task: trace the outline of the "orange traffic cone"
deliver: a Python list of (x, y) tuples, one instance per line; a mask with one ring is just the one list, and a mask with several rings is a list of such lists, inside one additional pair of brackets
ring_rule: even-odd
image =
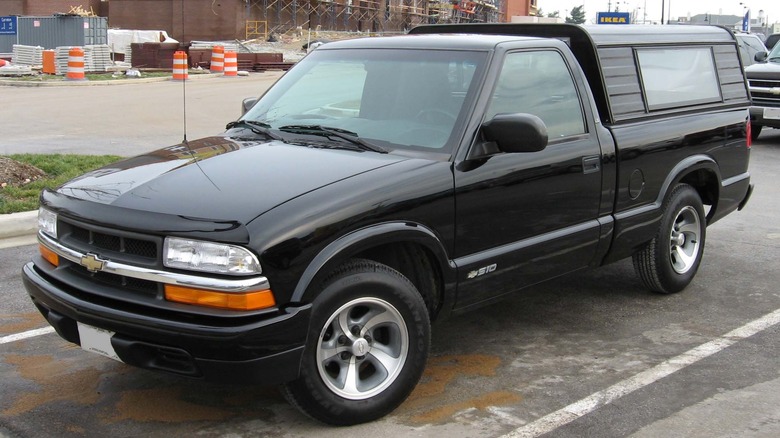
[(224, 46), (213, 46), (212, 51), (210, 65), (210, 72), (215, 73), (220, 73), (224, 71)]
[(229, 52), (225, 52), (224, 63), (224, 76), (231, 77), (237, 77), (238, 66), (237, 59), (237, 53), (232, 51), (227, 51)]
[(73, 81), (81, 81), (86, 80), (85, 73), (84, 51), (79, 47), (74, 47), (69, 50), (68, 59), (68, 65), (66, 75), (66, 80)]
[(173, 66), (173, 80), (178, 80), (183, 81), (188, 79), (188, 75), (187, 54), (183, 51), (177, 51), (174, 53)]

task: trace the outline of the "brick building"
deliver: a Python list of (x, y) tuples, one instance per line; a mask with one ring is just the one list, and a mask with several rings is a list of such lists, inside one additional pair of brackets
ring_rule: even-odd
[(382, 32), (398, 32), (421, 24), (463, 22), (506, 22), (513, 15), (534, 15), (537, 0), (222, 0), (218, 1), (208, 0), (1, 0), (0, 15), (31, 15), (46, 16), (55, 13), (67, 13), (72, 6), (79, 6), (107, 19), (110, 28), (150, 30), (164, 30), (179, 41), (245, 39), (266, 36), (270, 33), (283, 33), (297, 28), (345, 31)]

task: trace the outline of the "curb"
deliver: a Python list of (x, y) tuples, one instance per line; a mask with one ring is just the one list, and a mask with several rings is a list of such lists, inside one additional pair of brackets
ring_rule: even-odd
[(17, 246), (32, 244), (36, 242), (37, 228), (37, 210), (25, 212), (0, 215), (0, 248), (7, 248)]
[[(172, 81), (172, 77), (167, 77), (143, 78), (116, 80), (87, 81), (41, 81), (37, 82), (29, 81), (0, 80), (0, 86), (23, 87), (56, 87), (85, 86), (110, 86), (160, 82)], [(222, 73), (204, 73), (189, 75), (187, 79), (192, 79), (196, 80), (200, 79), (222, 77)]]
[(24, 212), (7, 214), (0, 215), (0, 239), (32, 235), (37, 234), (37, 218), (38, 210)]

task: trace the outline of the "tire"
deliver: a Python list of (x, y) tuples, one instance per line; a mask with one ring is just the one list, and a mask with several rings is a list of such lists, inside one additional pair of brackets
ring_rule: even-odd
[(286, 399), (305, 414), (317, 420), (334, 425), (351, 425), (371, 421), (388, 414), (405, 400), (419, 381), (426, 364), (430, 342), (430, 322), (425, 303), (414, 285), (404, 276), (386, 265), (366, 260), (354, 260), (335, 270), (324, 283), (320, 295), (315, 299), (309, 331), (301, 365), (300, 377), (281, 388)]
[(755, 142), (758, 138), (762, 130), (763, 126), (761, 125), (752, 124), (751, 127), (751, 140)]
[(664, 203), (662, 219), (656, 236), (644, 247), (633, 255), (633, 263), (636, 272), (646, 287), (655, 292), (667, 294), (681, 291), (693, 280), (702, 260), (706, 234), (706, 220), (701, 199), (698, 193), (692, 186), (685, 184), (678, 184)]

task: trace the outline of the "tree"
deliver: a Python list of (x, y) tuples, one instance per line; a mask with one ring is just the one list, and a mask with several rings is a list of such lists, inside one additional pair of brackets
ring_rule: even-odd
[[(554, 12), (546, 14), (546, 17), (553, 18), (557, 18), (561, 17), (559, 11), (554, 11)], [(540, 7), (539, 9), (538, 7), (536, 15), (538, 17), (545, 17), (545, 14)]]
[(570, 16), (566, 17), (565, 22), (573, 24), (583, 24), (586, 20), (585, 16), (584, 5), (574, 7), (571, 11)]

